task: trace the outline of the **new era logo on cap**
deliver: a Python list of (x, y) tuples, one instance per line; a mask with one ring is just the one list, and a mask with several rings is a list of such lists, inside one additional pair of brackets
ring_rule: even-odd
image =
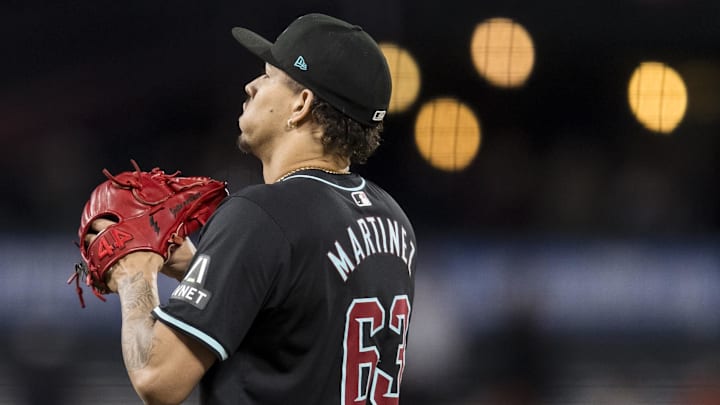
[(303, 56), (298, 56), (293, 65), (301, 70), (306, 71), (307, 71), (308, 67), (307, 64), (304, 59)]
[(384, 117), (386, 114), (386, 110), (376, 110), (373, 115), (372, 120), (375, 121), (382, 121)]

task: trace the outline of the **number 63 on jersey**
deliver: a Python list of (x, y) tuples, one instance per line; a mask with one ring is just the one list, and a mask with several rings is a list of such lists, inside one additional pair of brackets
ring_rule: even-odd
[[(377, 298), (358, 298), (352, 301), (347, 310), (343, 347), (344, 351), (341, 387), (341, 405), (361, 405), (365, 404), (382, 405), (398, 405), (400, 387), (405, 364), (405, 346), (411, 307), (408, 295), (398, 295), (394, 297), (386, 324), (386, 310)], [(386, 327), (393, 333), (398, 335), (399, 341), (394, 359), (383, 359), (377, 346), (364, 344), (367, 338), (371, 338)], [(379, 363), (393, 361), (398, 370), (394, 377), (378, 367)], [(364, 336), (365, 331), (369, 331), (369, 337)]]

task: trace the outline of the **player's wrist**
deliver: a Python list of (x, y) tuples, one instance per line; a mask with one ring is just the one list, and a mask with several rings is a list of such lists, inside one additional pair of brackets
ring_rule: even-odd
[(112, 266), (108, 274), (106, 283), (110, 291), (117, 293), (124, 281), (131, 279), (139, 273), (148, 274), (149, 278), (156, 279), (155, 275), (162, 268), (164, 261), (163, 257), (157, 253), (150, 251), (140, 251), (130, 253), (118, 260), (118, 262)]

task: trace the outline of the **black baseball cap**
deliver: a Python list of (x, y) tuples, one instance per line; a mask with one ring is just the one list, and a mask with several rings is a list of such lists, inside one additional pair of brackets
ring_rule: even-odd
[(391, 78), (386, 59), (374, 39), (360, 27), (327, 15), (315, 13), (302, 16), (293, 21), (278, 37), (274, 43), (245, 28), (236, 27), (232, 29), (232, 34), (243, 46), (266, 62), (282, 70), (297, 82), (310, 89), (318, 96), (343, 113), (361, 123), (373, 126), (382, 121), (387, 111), (391, 93)]

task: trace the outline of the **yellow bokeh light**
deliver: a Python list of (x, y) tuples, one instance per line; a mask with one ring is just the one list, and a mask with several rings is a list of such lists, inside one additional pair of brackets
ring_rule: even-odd
[(528, 78), (533, 68), (535, 59), (535, 52), (532, 39), (524, 27), (510, 19), (504, 18), (491, 18), (477, 25), (472, 36), (470, 54), (476, 70), (492, 84), (501, 87), (518, 87), (524, 84)]
[(416, 61), (408, 51), (395, 44), (389, 43), (381, 43), (380, 47), (387, 60), (392, 78), (393, 88), (388, 110), (390, 113), (403, 112), (416, 101), (420, 87), (420, 72)]
[(685, 84), (681, 77), (675, 70), (660, 62), (643, 62), (634, 72), (630, 80), (628, 88), (628, 100), (633, 113), (640, 123), (650, 130), (666, 134), (672, 132), (682, 120), (685, 114), (687, 106), (687, 92)]
[(464, 169), (470, 164), (477, 154), (481, 143), (481, 134), (479, 122), (474, 113), (465, 105), (453, 98), (439, 98), (423, 105), (417, 116), (415, 123), (415, 137), (416, 145), (420, 153), (433, 167), (447, 171), (459, 171)]

